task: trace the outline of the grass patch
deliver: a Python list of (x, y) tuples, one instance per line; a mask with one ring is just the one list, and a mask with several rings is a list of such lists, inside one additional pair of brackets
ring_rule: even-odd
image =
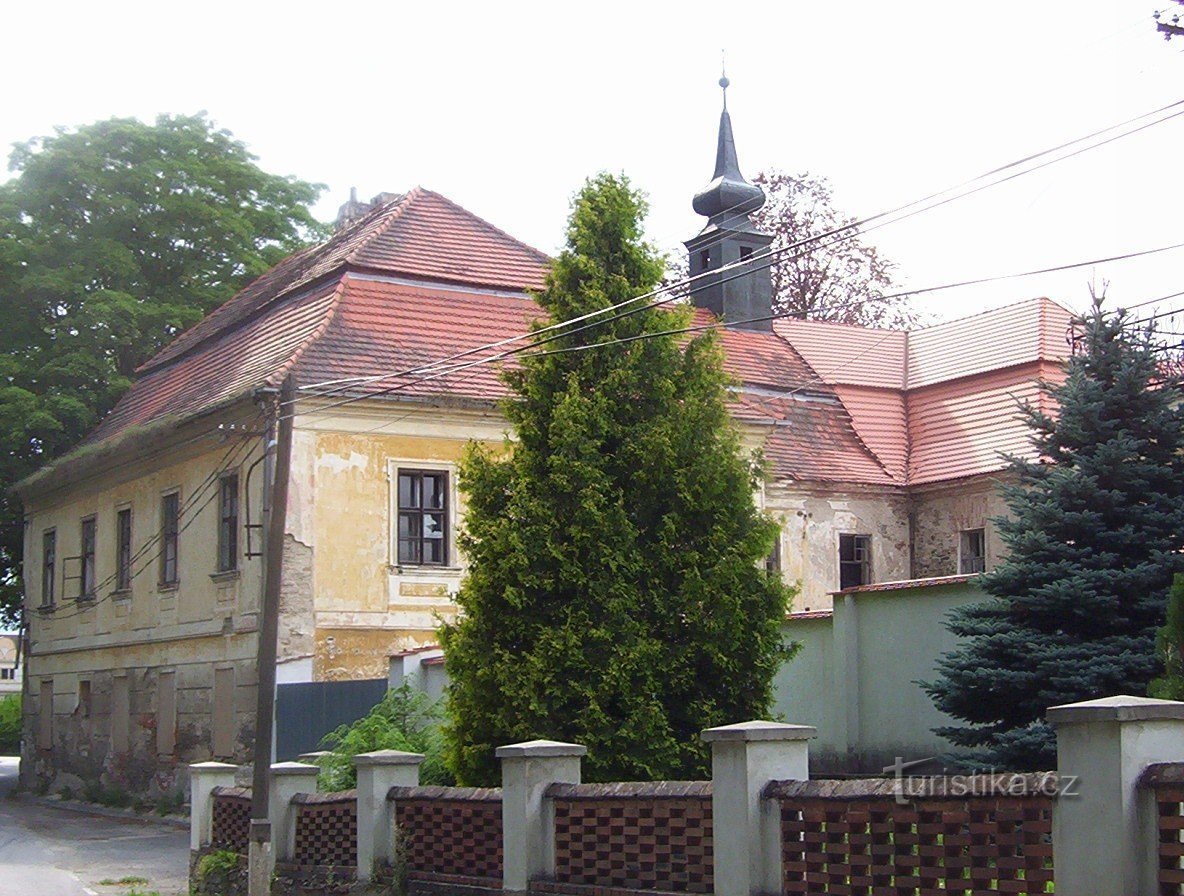
[(101, 880), (97, 883), (104, 886), (132, 886), (150, 883), (148, 879), (140, 876), (128, 875), (117, 880), (108, 878)]

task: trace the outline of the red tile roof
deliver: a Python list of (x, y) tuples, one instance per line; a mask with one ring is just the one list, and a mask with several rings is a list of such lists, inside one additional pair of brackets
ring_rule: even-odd
[(812, 321), (778, 321), (775, 328), (834, 389), (851, 416), (855, 431), (896, 480), (912, 485), (928, 484), (1002, 470), (1004, 453), (1030, 454), (1029, 433), (1018, 417), (1017, 401), (1040, 399), (1035, 383), (1041, 378), (1056, 380), (1068, 351), (1067, 335), (1072, 314), (1060, 305), (1042, 297), (907, 333)]
[[(290, 369), (301, 386), (343, 381), (344, 394), (492, 402), (507, 395), (494, 365), (482, 364), (446, 373), (390, 374), (436, 364), (463, 352), (526, 333), (542, 312), (526, 292), (543, 287), (549, 259), (437, 194), (418, 188), (383, 205), (323, 243), (289, 257), (176, 340), (141, 369), (139, 380), (87, 441), (111, 440), (135, 426), (164, 419), (186, 419), (244, 396), (261, 385), (277, 385)], [(910, 334), (810, 322), (778, 322), (776, 332), (720, 330), (727, 371), (742, 384), (730, 403), (736, 418), (768, 430), (764, 450), (774, 477), (784, 480), (892, 486), (935, 481), (999, 469), (999, 450), (1022, 450), (1021, 434), (1009, 404), (1011, 392), (1029, 394), (1033, 375), (1050, 370), (1069, 313), (1043, 299)], [(711, 314), (696, 308), (695, 326), (713, 325)], [(485, 349), (465, 361), (489, 356)]]

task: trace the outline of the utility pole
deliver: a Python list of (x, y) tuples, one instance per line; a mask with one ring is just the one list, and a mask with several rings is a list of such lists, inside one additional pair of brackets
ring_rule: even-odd
[[(1164, 34), (1165, 40), (1169, 40), (1174, 36), (1184, 36), (1184, 25), (1180, 24), (1181, 16), (1177, 13), (1172, 15), (1169, 22), (1164, 20), (1164, 15), (1161, 11), (1157, 11), (1152, 15), (1156, 22), (1157, 31)], [(1184, 4), (1184, 0), (1173, 0), (1179, 4)]]
[(284, 381), (271, 425), (266, 436), (266, 456), (274, 459), (264, 480), (264, 569), (257, 656), (257, 699), (251, 813), (248, 850), (248, 896), (268, 896), (271, 888), (271, 873), (274, 866), (274, 847), (268, 812), (273, 730), (278, 624), (288, 489), (291, 461), (294, 389), (290, 375)]

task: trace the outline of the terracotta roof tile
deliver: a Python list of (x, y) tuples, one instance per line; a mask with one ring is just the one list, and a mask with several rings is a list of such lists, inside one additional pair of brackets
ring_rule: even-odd
[(317, 334), (330, 318), (339, 295), (336, 283), (287, 298), (240, 327), (206, 340), (181, 363), (155, 368), (141, 376), (87, 439), (87, 443), (100, 442), (133, 427), (165, 417), (189, 418), (247, 393), (262, 385), (277, 385), (291, 361)]
[(171, 362), (206, 339), (235, 326), (283, 295), (341, 271), (346, 266), (375, 269), (410, 277), (523, 291), (543, 287), (549, 260), (545, 254), (517, 240), (435, 192), (419, 188), (391, 200), (334, 234), (329, 240), (288, 257), (176, 339), (143, 367), (144, 372)]

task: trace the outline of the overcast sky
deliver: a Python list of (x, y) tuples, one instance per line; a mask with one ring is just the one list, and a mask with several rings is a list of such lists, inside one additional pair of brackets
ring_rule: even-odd
[[(266, 169), (329, 185), (317, 212), (329, 220), (354, 185), (362, 198), (419, 184), (437, 190), (529, 243), (551, 252), (560, 245), (571, 193), (596, 170), (624, 171), (651, 196), (649, 232), (662, 247), (674, 248), (701, 228), (689, 200), (710, 179), (718, 118), (720, 50), (727, 50), (729, 97), (742, 169), (749, 175), (769, 166), (827, 176), (841, 210), (862, 217), (910, 201), (1015, 159), (1184, 98), (1184, 37), (1166, 43), (1153, 27), (1156, 0), (999, 0), (989, 3), (908, 2), (522, 3), (119, 3), (20, 4), (0, 12), (6, 74), (0, 123), (2, 145), (114, 115), (141, 117), (204, 110), (248, 144)], [(867, 235), (897, 266), (900, 281), (914, 288), (1072, 262), (1184, 242), (1184, 185), (1177, 173), (1184, 128), (1184, 116), (1011, 183)], [(935, 294), (917, 303), (936, 320), (1043, 294), (1081, 308), (1091, 275), (1109, 281), (1111, 303), (1132, 303), (1179, 290), (1183, 250), (1062, 274)], [(1158, 0), (1169, 15), (1184, 7)]]

